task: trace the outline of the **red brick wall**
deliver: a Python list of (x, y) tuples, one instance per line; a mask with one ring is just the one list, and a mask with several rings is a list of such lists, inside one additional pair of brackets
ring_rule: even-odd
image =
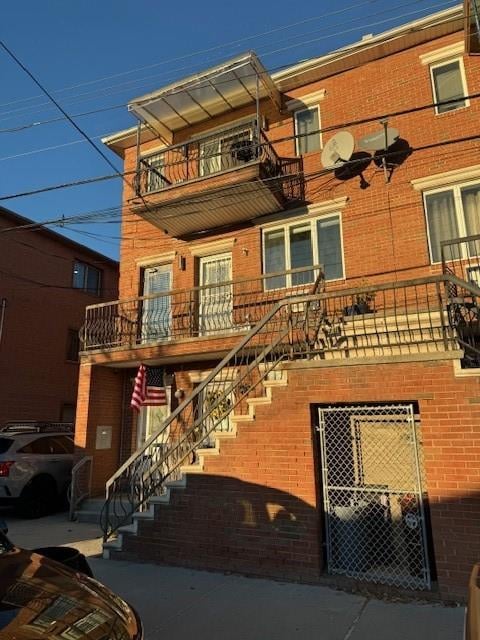
[[(78, 364), (67, 362), (67, 335), (69, 329), (79, 330), (85, 318), (85, 306), (116, 297), (118, 290), (118, 270), (115, 263), (85, 248), (71, 246), (46, 233), (27, 231), (14, 231), (0, 235), (0, 300), (6, 298), (5, 316), (0, 344), (0, 425), (9, 420), (60, 420), (62, 405), (66, 403), (75, 405), (77, 392)], [(101, 298), (72, 288), (73, 264), (75, 259), (88, 263), (102, 270), (103, 289)], [(12, 220), (0, 212), (0, 225), (2, 229), (16, 226)]]
[[(204, 475), (189, 475), (186, 490), (174, 490), (172, 505), (157, 507), (158, 515), (154, 522), (140, 523), (140, 536), (127, 538), (127, 548), (141, 557), (174, 564), (248, 572), (252, 574), (308, 580), (320, 574), (322, 568), (320, 511), (315, 482), (321, 483), (320, 471), (313, 458), (316, 445), (311, 416), (312, 406), (331, 403), (418, 402), (423, 440), (427, 491), (430, 505), (438, 581), (441, 597), (446, 600), (465, 597), (470, 568), (480, 555), (480, 434), (480, 386), (478, 377), (455, 378), (452, 361), (424, 362), (295, 370), (288, 371), (288, 387), (273, 389), (273, 404), (256, 407), (256, 421), (238, 426), (238, 436), (233, 440), (222, 440), (220, 456), (205, 457)], [(281, 506), (286, 511), (275, 517)], [(282, 419), (272, 420), (272, 414)]]
[[(92, 495), (103, 495), (105, 490), (105, 483), (119, 467), (122, 442), (125, 433), (122, 429), (125, 395), (124, 388), (126, 374), (124, 370), (97, 366), (82, 365), (80, 369), (75, 440), (77, 458), (87, 455), (94, 455), (92, 478)], [(108, 449), (96, 449), (96, 435), (98, 426), (112, 427), (112, 446)]]
[[(473, 141), (415, 151), (393, 174), (387, 186), (382, 171), (372, 162), (363, 174), (370, 187), (361, 191), (359, 177), (341, 181), (332, 175), (314, 176), (321, 170), (320, 153), (309, 153), (304, 158), (308, 203), (314, 203), (347, 196), (349, 200), (342, 217), (346, 276), (351, 284), (366, 277), (373, 282), (392, 278), (394, 272), (398, 278), (427, 274), (437, 269), (429, 264), (426, 226), (421, 194), (413, 190), (410, 181), (415, 178), (476, 164), (477, 142)], [(326, 89), (325, 97), (320, 103), (322, 127), (327, 128), (345, 124), (356, 140), (380, 127), (378, 120), (383, 114), (415, 108), (433, 102), (428, 66), (421, 65), (419, 55), (462, 40), (462, 33), (440, 38), (292, 91), (286, 98), (297, 98), (320, 89)], [(174, 262), (174, 288), (190, 286), (194, 283), (193, 265), (187, 243), (170, 237), (132, 212), (128, 203), (133, 194), (130, 188), (125, 187), (125, 212), (122, 235), (127, 238), (122, 245), (120, 295), (126, 297), (138, 294), (140, 270), (135, 260), (174, 249), (187, 258), (187, 272), (179, 272)], [(415, 149), (462, 136), (466, 137), (477, 133), (480, 110), (480, 101), (474, 98), (468, 108), (436, 115), (433, 108), (390, 118), (389, 125), (398, 128), (402, 137)], [(236, 238), (233, 254), (234, 277), (258, 275), (261, 271), (261, 234), (259, 228), (247, 227), (242, 230), (214, 233), (208, 240), (230, 237)], [(268, 101), (262, 101), (262, 109), (268, 121), (268, 134), (280, 156), (295, 157), (292, 114), (276, 113)], [(199, 132), (253, 113), (250, 107), (183, 131), (176, 135), (175, 142), (180, 142)], [(464, 57), (468, 91), (472, 94), (480, 91), (480, 60), (476, 56)], [(132, 147), (126, 151), (125, 169), (134, 170), (136, 149)], [(144, 144), (143, 151), (159, 146), (159, 140)], [(359, 125), (347, 124), (365, 118), (374, 118), (371, 122)], [(324, 144), (339, 129), (323, 133)], [(248, 247), (248, 257), (241, 251)]]

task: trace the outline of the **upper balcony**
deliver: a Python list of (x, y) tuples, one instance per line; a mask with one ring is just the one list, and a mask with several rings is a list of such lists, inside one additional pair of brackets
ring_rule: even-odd
[(300, 174), (300, 159), (280, 158), (254, 119), (210, 135), (196, 138), (184, 143), (169, 147), (160, 153), (139, 158), (135, 187), (137, 196), (142, 197), (142, 203), (136, 206), (136, 211), (160, 228), (175, 236), (184, 236), (194, 232), (240, 222), (262, 215), (282, 210), (289, 201), (300, 201), (302, 197)]
[[(259, 216), (280, 211), (292, 200), (303, 200), (300, 158), (280, 158), (266, 135), (261, 112), (267, 99), (273, 103), (273, 110), (279, 112), (281, 108), (280, 95), (268, 73), (253, 53), (248, 53), (204, 73), (138, 99), (130, 105), (130, 110), (156, 134), (165, 146), (153, 155), (141, 155), (139, 144), (134, 199), (131, 204), (135, 212), (176, 238), (207, 230), (245, 222)], [(197, 130), (199, 125), (210, 130), (200, 135), (188, 136), (189, 132)], [(219, 115), (227, 124), (213, 129)]]

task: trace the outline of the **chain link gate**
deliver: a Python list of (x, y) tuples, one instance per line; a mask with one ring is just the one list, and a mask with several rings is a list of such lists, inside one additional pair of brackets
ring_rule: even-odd
[(430, 589), (430, 578), (422, 489), (423, 473), (421, 444), (419, 440), (419, 424), (416, 420), (412, 405), (393, 405), (373, 406), (372, 405), (319, 408), (319, 426), (326, 535), (328, 573), (345, 575), (356, 579), (414, 589)]

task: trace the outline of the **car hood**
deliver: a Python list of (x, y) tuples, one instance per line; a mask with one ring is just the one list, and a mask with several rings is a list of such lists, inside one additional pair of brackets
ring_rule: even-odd
[(140, 635), (135, 613), (124, 601), (98, 582), (80, 573), (75, 572), (54, 561), (29, 551), (13, 548), (0, 556), (0, 640), (84, 640), (92, 638), (96, 640), (134, 640)]

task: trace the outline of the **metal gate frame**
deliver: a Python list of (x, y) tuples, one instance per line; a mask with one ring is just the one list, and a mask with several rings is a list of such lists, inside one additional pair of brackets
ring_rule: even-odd
[[(366, 581), (386, 584), (413, 589), (431, 589), (431, 582), (425, 513), (423, 499), (423, 468), (420, 445), (417, 432), (419, 421), (415, 419), (413, 404), (365, 405), (335, 405), (318, 408), (321, 471), (322, 476), (327, 558), (327, 571), (332, 574), (339, 574)], [(329, 448), (331, 437), (339, 438), (338, 429), (330, 431), (331, 426), (327, 425), (328, 417), (336, 413), (343, 414), (343, 419), (349, 418), (350, 433), (352, 428), (352, 419), (363, 418), (377, 420), (381, 424), (403, 424), (408, 426), (406, 441), (412, 458), (409, 462), (411, 467), (410, 486), (391, 488), (387, 485), (365, 484), (363, 461), (359, 453), (358, 436), (351, 436), (351, 450), (344, 451), (343, 459), (337, 461), (338, 467), (332, 467), (331, 452)], [(369, 509), (383, 512), (383, 521), (391, 520), (391, 540), (397, 537), (400, 530), (404, 536), (412, 538), (417, 528), (417, 545), (418, 575), (395, 574), (395, 567), (391, 573), (368, 569), (368, 561), (360, 561), (361, 554), (355, 552), (361, 551), (361, 539), (368, 540), (363, 555), (368, 557), (372, 552), (370, 537), (379, 536), (378, 527), (365, 524), (369, 516), (363, 515), (365, 523), (361, 525), (362, 512), (367, 514)], [(350, 461), (345, 459), (348, 454), (351, 459), (351, 468), (346, 470), (354, 477), (356, 465), (361, 467), (361, 474), (357, 473), (356, 482), (348, 486), (329, 483), (329, 467), (332, 471), (331, 476), (341, 476), (341, 464), (346, 468)], [(401, 495), (411, 497), (414, 492), (416, 511), (410, 508), (405, 516), (400, 505), (401, 521), (394, 522), (390, 506), (393, 495), (401, 506)], [(332, 495), (342, 496), (344, 504), (350, 494), (350, 506), (332, 505)], [(362, 500), (375, 507), (358, 507)], [(410, 563), (410, 550), (407, 545), (407, 560), (402, 562)], [(339, 542), (342, 538), (349, 542), (343, 545)], [(339, 560), (338, 555), (343, 556), (343, 565)], [(379, 506), (383, 495), (383, 508)], [(377, 473), (372, 464), (373, 476)], [(383, 524), (384, 530), (389, 524)], [(355, 496), (356, 504), (352, 504)]]

